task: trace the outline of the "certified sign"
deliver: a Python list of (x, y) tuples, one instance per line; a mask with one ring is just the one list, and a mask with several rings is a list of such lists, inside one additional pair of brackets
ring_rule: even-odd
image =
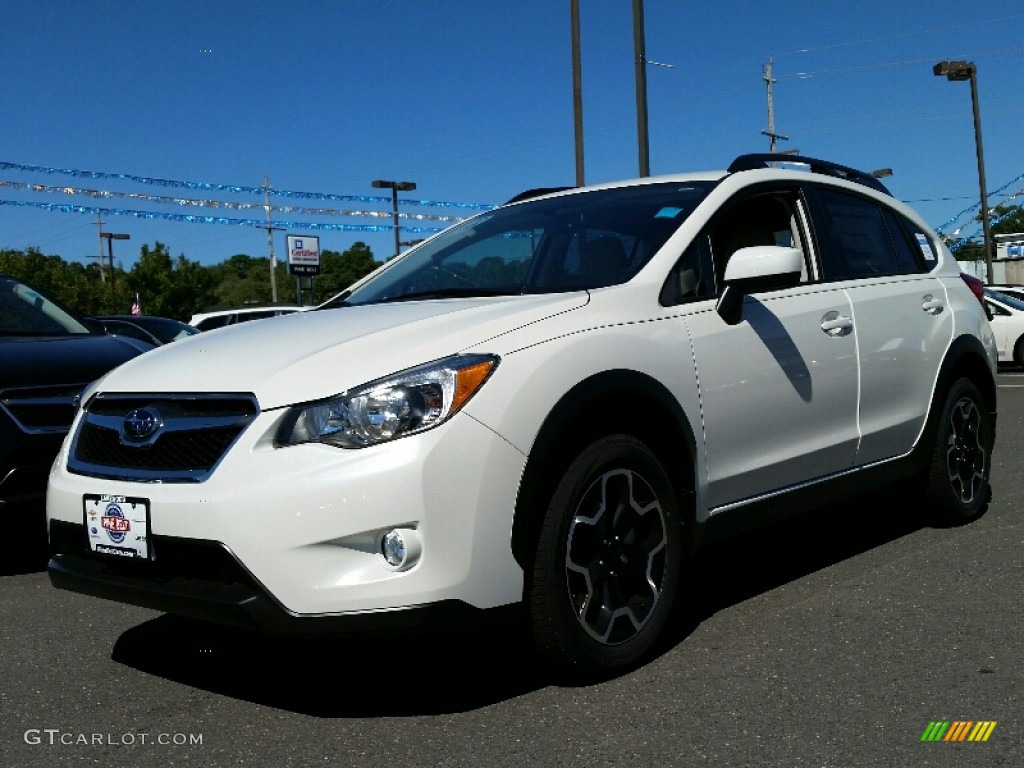
[(289, 274), (304, 276), (320, 274), (320, 253), (319, 238), (315, 236), (287, 235), (286, 239), (288, 255)]

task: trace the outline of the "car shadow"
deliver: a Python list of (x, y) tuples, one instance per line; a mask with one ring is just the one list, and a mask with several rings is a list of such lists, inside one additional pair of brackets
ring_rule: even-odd
[[(126, 630), (114, 645), (112, 660), (148, 674), (234, 698), (312, 716), (332, 718), (433, 715), (469, 711), (514, 698), (551, 685), (586, 686), (600, 681), (552, 677), (533, 658), (528, 637), (510, 625), (449, 632), (417, 633), (386, 637), (282, 638), (166, 615)], [(670, 652), (705, 619), (743, 601), (914, 532), (924, 526), (920, 511), (894, 502), (894, 493), (848, 501), (706, 548), (691, 564), (687, 582), (698, 586), (684, 591), (675, 618), (653, 656)]]
[(908, 501), (915, 495), (912, 491), (896, 491), (888, 489), (847, 500), (705, 548), (698, 556), (693, 566), (696, 571), (696, 581), (703, 587), (690, 604), (699, 618), (706, 618), (723, 609), (900, 538), (930, 525), (923, 504)]
[(333, 718), (433, 715), (474, 710), (542, 688), (548, 683), (531, 662), (524, 638), (497, 628), (477, 628), (456, 632), (412, 632), (399, 636), (364, 636), (332, 638), (283, 638), (166, 615), (125, 631), (114, 645), (112, 660), (153, 675), (234, 698), (311, 716)]

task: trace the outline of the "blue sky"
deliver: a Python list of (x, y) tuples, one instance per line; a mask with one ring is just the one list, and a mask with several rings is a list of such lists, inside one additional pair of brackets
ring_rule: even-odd
[[(164, 243), (177, 255), (211, 265), (238, 253), (267, 255), (267, 232), (249, 225), (178, 222), (186, 214), (263, 220), (264, 211), (222, 205), (262, 203), (262, 196), (228, 191), (223, 186), (260, 187), (336, 195), (379, 196), (372, 179), (411, 180), (419, 187), (407, 197), (426, 202), (496, 204), (527, 188), (575, 183), (569, 0), (94, 0), (4, 0), (0, 16), (0, 161), (0, 224), (0, 248), (37, 248), (73, 260), (94, 260), (99, 249), (95, 214), (43, 210), (43, 204), (146, 211), (146, 217), (104, 214), (104, 230), (131, 235), (114, 246), (116, 259), (129, 269), (143, 244)], [(647, 59), (647, 66), (651, 173), (723, 168), (739, 153), (768, 150), (764, 65), (773, 58), (776, 131), (791, 138), (780, 146), (867, 170), (890, 166), (895, 174), (885, 181), (896, 197), (911, 202), (936, 228), (978, 200), (977, 172), (969, 85), (933, 76), (932, 65), (942, 59), (967, 59), (977, 64), (989, 191), (1011, 184), (993, 203), (1024, 188), (1024, 147), (1024, 3), (998, 0), (972, 6), (948, 0), (860, 0), (855, 3), (794, 0), (645, 0)], [(588, 184), (638, 175), (631, 0), (581, 0), (585, 159)], [(288, 229), (290, 233), (319, 235), (322, 248), (342, 251), (362, 239), (381, 260), (393, 251), (393, 233)], [(274, 221), (388, 226), (391, 218), (313, 213), (274, 211)], [(272, 205), (351, 211), (390, 211), (390, 203), (271, 197)], [(469, 215), (470, 208), (402, 205), (401, 212), (431, 216)], [(114, 178), (121, 175), (214, 185), (200, 190)], [(34, 167), (97, 172), (98, 178), (29, 170)], [(402, 226), (446, 226), (440, 219), (404, 220)], [(120, 194), (99, 199), (79, 194), (86, 189)], [(284, 254), (284, 232), (275, 232), (275, 252)], [(66, 188), (67, 192), (37, 191), (28, 184)], [(423, 235), (403, 230), (403, 241)]]

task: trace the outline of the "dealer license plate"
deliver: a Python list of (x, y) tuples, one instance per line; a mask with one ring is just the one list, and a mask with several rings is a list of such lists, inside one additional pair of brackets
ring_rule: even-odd
[(150, 523), (149, 518), (149, 503), (147, 499), (108, 494), (85, 494), (84, 499), (84, 520), (87, 531), (90, 550), (97, 554), (123, 559), (150, 559), (150, 551), (148, 543)]

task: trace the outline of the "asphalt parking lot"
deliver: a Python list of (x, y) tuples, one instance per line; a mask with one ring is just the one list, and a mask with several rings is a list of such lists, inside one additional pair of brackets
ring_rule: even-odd
[[(891, 491), (860, 499), (710, 551), (699, 562), (694, 622), (682, 622), (655, 660), (628, 675), (578, 687), (546, 680), (533, 667), (518, 638), (494, 631), (381, 639), (284, 640), (231, 631), (55, 590), (49, 584), (38, 552), (18, 546), (32, 528), (8, 523), (6, 553), (0, 584), (0, 766), (206, 766), (617, 766), (1024, 766), (1024, 615), (1021, 608), (1024, 542), (1020, 499), (1024, 493), (1024, 373), (1005, 371), (999, 377), (1000, 412), (993, 474), (994, 500), (985, 516), (967, 527), (923, 527), (913, 503)], [(922, 742), (930, 722), (996, 722), (986, 742)]]

